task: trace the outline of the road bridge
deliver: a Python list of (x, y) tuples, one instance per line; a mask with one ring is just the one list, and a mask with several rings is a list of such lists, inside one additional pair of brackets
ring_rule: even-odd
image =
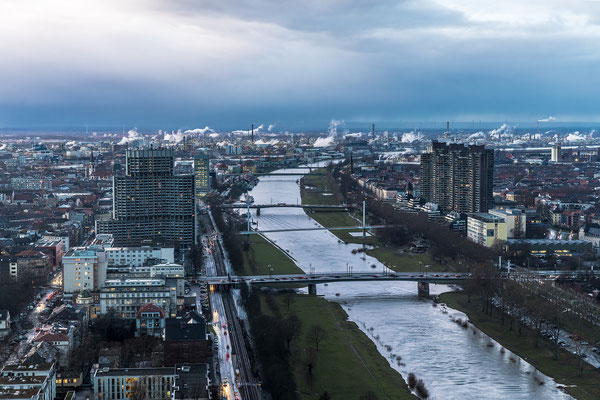
[(246, 284), (256, 285), (267, 284), (296, 283), (303, 283), (309, 286), (309, 293), (316, 294), (316, 284), (338, 282), (391, 281), (410, 281), (418, 283), (419, 296), (427, 296), (429, 293), (429, 283), (443, 284), (460, 283), (471, 278), (470, 274), (466, 273), (430, 273), (408, 272), (400, 273), (399, 272), (354, 272), (350, 273), (338, 272), (303, 274), (244, 276), (230, 276), (202, 277), (200, 280), (212, 286), (230, 286)]
[[(309, 286), (309, 293), (316, 294), (316, 284), (339, 282), (391, 281), (400, 281), (417, 282), (420, 296), (425, 296), (429, 294), (429, 284), (459, 284), (473, 278), (471, 273), (427, 272), (401, 272), (385, 271), (383, 272), (333, 272), (301, 274), (242, 276), (226, 276), (202, 277), (201, 280), (212, 286), (232, 286), (244, 284), (255, 285), (293, 283), (302, 283)], [(599, 271), (560, 271), (550, 274), (545, 271), (537, 272), (530, 271), (524, 272), (501, 273), (489, 278), (512, 279), (534, 279), (551, 281), (559, 279), (566, 280), (576, 280), (593, 275), (600, 276)]]

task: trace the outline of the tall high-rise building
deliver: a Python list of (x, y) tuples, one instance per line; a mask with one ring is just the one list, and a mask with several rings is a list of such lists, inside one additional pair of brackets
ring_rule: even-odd
[(210, 189), (210, 160), (208, 154), (200, 153), (194, 157), (194, 167), (195, 187), (197, 199), (203, 197)]
[(484, 212), (493, 207), (493, 178), (494, 154), (492, 150), (480, 145), (472, 145), (467, 147), (461, 144), (449, 144), (433, 141), (427, 152), (421, 156), (421, 196), (430, 202), (437, 203), (440, 210), (470, 213), (475, 212)]
[(560, 143), (557, 143), (553, 145), (551, 149), (551, 161), (554, 162), (560, 162), (561, 160), (561, 147)]
[(143, 241), (149, 240), (170, 245), (176, 248), (186, 248), (196, 243), (196, 216), (194, 175), (173, 175), (174, 155), (172, 150), (164, 149), (128, 149), (125, 176), (113, 176), (113, 219), (96, 222), (96, 233), (109, 233), (114, 235), (114, 246), (137, 246)]

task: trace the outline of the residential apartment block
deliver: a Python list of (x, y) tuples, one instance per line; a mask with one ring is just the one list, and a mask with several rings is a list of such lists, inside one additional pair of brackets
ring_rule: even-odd
[(449, 144), (433, 141), (427, 152), (421, 155), (421, 195), (426, 201), (436, 203), (441, 211), (456, 211), (460, 213), (487, 212), (493, 205), (493, 179), (494, 157), (493, 150), (477, 145), (465, 146), (461, 144)]
[(161, 149), (151, 149), (139, 150), (129, 149), (127, 152), (126, 175), (113, 177), (113, 219), (96, 221), (96, 233), (112, 233), (117, 246), (138, 246), (147, 239), (178, 247), (189, 247), (196, 243), (195, 180), (193, 175), (173, 175), (174, 159), (173, 150)]

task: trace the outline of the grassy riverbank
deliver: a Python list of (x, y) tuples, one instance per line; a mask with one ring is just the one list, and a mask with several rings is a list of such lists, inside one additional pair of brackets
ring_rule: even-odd
[[(247, 250), (243, 251), (243, 268), (239, 275), (268, 275), (270, 272), (271, 267), (274, 274), (301, 274), (304, 272), (295, 264), (294, 260), (275, 244), (260, 235), (250, 235), (250, 246)], [(243, 248), (243, 242), (247, 238), (240, 238)]]
[[(354, 323), (347, 320), (347, 316), (339, 304), (330, 302), (320, 297), (305, 295), (295, 295), (290, 298), (288, 294), (275, 294), (274, 298), (278, 314), (285, 318), (295, 314), (301, 322), (300, 334), (291, 341), (291, 358), (299, 399), (316, 400), (326, 391), (332, 399), (356, 399), (371, 392), (379, 399), (409, 399), (414, 398), (408, 389), (401, 375), (390, 367), (387, 361), (378, 351), (375, 345)], [(318, 345), (318, 351), (313, 332), (316, 325), (324, 331)], [(272, 315), (274, 311), (265, 306), (263, 312)], [(313, 365), (310, 373), (308, 364)]]
[(582, 375), (579, 374), (579, 358), (565, 350), (560, 350), (559, 359), (554, 361), (552, 349), (549, 343), (540, 339), (536, 348), (534, 338), (534, 332), (527, 328), (523, 328), (522, 336), (518, 336), (517, 329), (510, 330), (508, 321), (502, 324), (498, 315), (489, 316), (481, 311), (481, 304), (479, 299), (473, 296), (469, 304), (466, 294), (460, 292), (449, 292), (441, 295), (440, 300), (453, 308), (461, 311), (468, 315), (470, 321), (486, 334), (497, 341), (512, 352), (517, 354), (543, 373), (555, 379), (558, 384), (565, 386), (568, 393), (577, 399), (584, 400), (600, 399), (600, 371), (586, 363)]
[[(368, 255), (374, 257), (391, 269), (398, 272), (408, 272), (425, 271), (425, 266), (429, 264), (428, 270), (434, 272), (444, 272), (452, 270), (446, 265), (442, 264), (435, 260), (428, 254), (414, 254), (406, 252), (395, 246), (385, 247), (380, 243), (377, 237), (368, 235), (365, 244), (375, 247), (367, 251)], [(327, 175), (306, 175), (304, 179), (304, 188), (301, 192), (302, 204), (321, 204), (334, 205), (339, 204), (337, 196), (333, 193)], [(310, 213), (310, 217), (325, 227), (360, 226), (359, 220), (363, 217), (356, 211), (352, 215), (347, 212), (318, 212)], [(330, 231), (341, 240), (346, 243), (363, 244), (362, 236), (352, 236), (350, 232), (363, 233), (360, 229), (350, 231)], [(318, 172), (326, 172), (326, 169), (322, 169)], [(367, 224), (372, 222), (367, 220)]]
[(418, 272), (425, 271), (425, 266), (429, 265), (428, 272), (446, 272), (452, 270), (446, 265), (442, 264), (435, 260), (428, 253), (421, 253), (415, 254), (408, 252), (404, 252), (400, 253), (401, 250), (395, 247), (377, 247), (366, 252), (369, 255), (376, 258), (381, 262), (391, 269), (398, 272)]

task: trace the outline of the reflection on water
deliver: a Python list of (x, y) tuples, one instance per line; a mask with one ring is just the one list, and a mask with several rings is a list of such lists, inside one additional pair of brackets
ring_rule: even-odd
[[(457, 318), (466, 319), (461, 312), (431, 306), (432, 302), (417, 298), (416, 284), (408, 282), (349, 282), (318, 286), (318, 293), (341, 303), (351, 319), (377, 344), (379, 350), (404, 377), (411, 371), (424, 381), (434, 399), (568, 399), (549, 378), (538, 373), (528, 364), (470, 326), (465, 329), (453, 320)], [(337, 271), (346, 272), (349, 263), (355, 271), (373, 271), (372, 264), (377, 272), (386, 268), (374, 258), (360, 254), (352, 254), (351, 250), (361, 246), (340, 243), (335, 235), (327, 231), (273, 232), (266, 235), (290, 254), (301, 268), (309, 273), (311, 267), (317, 272)], [(262, 177), (260, 183), (250, 192), (257, 204), (296, 203), (300, 195), (296, 177)], [(261, 217), (254, 216), (260, 230), (306, 228), (319, 225), (299, 208), (270, 208), (261, 210)], [(450, 290), (446, 285), (431, 285), (431, 293), (435, 294)]]

